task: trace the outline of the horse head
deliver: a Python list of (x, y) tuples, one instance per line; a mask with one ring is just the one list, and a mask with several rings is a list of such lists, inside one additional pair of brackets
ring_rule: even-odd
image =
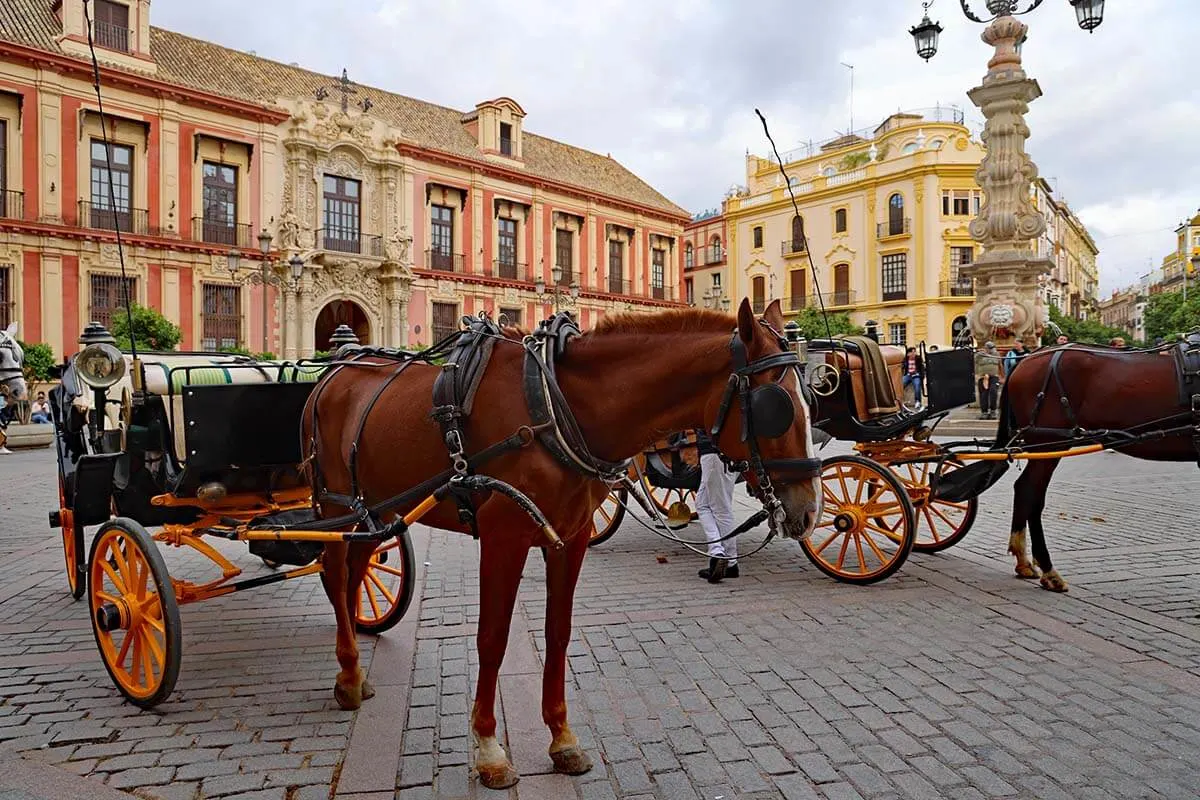
[[(753, 492), (775, 493), (784, 511), (783, 533), (791, 538), (802, 539), (808, 537), (816, 526), (821, 510), (820, 463), (816, 456), (811, 425), (811, 413), (801, 387), (801, 377), (795, 363), (782, 356), (790, 352), (782, 333), (784, 321), (778, 299), (771, 303), (760, 318), (755, 317), (748, 299), (744, 299), (737, 314), (737, 331), (731, 345), (735, 350), (734, 366), (750, 382), (745, 401), (731, 404), (728, 423), (721, 426), (716, 446), (729, 458), (750, 463), (752, 468), (746, 478)], [(756, 460), (761, 466), (766, 482), (754, 470)], [(738, 348), (744, 348), (744, 364), (739, 364)], [(770, 497), (759, 497), (769, 505)]]
[(28, 395), (28, 389), (23, 372), (24, 352), (16, 338), (18, 325), (14, 321), (8, 328), (0, 331), (0, 386), (13, 400), (20, 401), (26, 399)]

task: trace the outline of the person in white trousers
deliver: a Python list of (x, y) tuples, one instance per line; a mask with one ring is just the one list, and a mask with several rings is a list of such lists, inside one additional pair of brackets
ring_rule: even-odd
[(707, 550), (710, 560), (708, 567), (699, 571), (698, 576), (715, 584), (725, 578), (739, 578), (736, 536), (722, 541), (734, 528), (733, 497), (737, 475), (727, 470), (711, 440), (704, 431), (698, 431), (698, 448), (700, 455), (701, 480), (696, 496), (697, 512), (708, 543)]

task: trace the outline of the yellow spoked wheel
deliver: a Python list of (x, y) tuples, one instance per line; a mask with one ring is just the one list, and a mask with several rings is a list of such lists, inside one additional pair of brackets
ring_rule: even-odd
[(59, 488), (59, 516), (68, 584), (71, 596), (77, 600), (81, 598), (86, 590), (87, 583), (84, 559), (83, 526), (75, 524), (73, 510), (66, 507), (64, 487), (60, 477)]
[(589, 542), (589, 547), (601, 544), (608, 540), (616, 531), (622, 522), (626, 512), (626, 504), (629, 500), (628, 491), (623, 486), (614, 489), (604, 500), (601, 505), (593, 514), (593, 529)]
[(675, 530), (683, 528), (692, 521), (699, 518), (695, 511), (696, 501), (696, 491), (688, 489), (672, 489), (662, 488), (651, 485), (647, 479), (643, 478), (642, 485), (645, 492), (650, 500), (663, 516), (668, 528)]
[(411, 603), (414, 592), (415, 564), (410, 537), (406, 531), (397, 537), (381, 543), (372, 555), (365, 578), (360, 588), (355, 610), (357, 631), (364, 633), (378, 635), (390, 629), (403, 618)]
[(912, 549), (915, 538), (915, 512), (904, 485), (885, 467), (869, 459), (857, 456), (839, 456), (824, 460), (822, 470), (823, 510), (815, 532), (800, 545), (810, 561), (824, 573), (842, 581), (859, 584), (870, 584), (889, 577), (903, 564)]
[[(929, 553), (942, 551), (958, 543), (970, 529), (975, 520), (978, 508), (978, 499), (973, 497), (968, 502), (954, 503), (931, 499), (930, 479), (936, 466), (930, 463), (893, 465), (891, 468), (908, 490), (916, 515), (916, 536), (913, 547), (915, 551)], [(949, 459), (943, 464), (942, 475), (962, 467), (963, 463), (955, 459)]]
[(169, 696), (179, 675), (182, 652), (181, 626), (177, 602), (167, 568), (149, 533), (136, 520), (117, 518), (102, 524), (93, 540), (88, 565), (88, 584), (93, 633), (107, 671), (121, 693), (134, 704), (144, 708), (152, 707)]

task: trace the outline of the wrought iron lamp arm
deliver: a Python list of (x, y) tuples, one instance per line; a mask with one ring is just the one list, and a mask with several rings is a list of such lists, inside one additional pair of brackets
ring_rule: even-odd
[[(1017, 16), (1028, 14), (1042, 4), (1043, 0), (997, 0), (987, 0), (985, 4), (992, 17), (982, 18), (972, 11), (968, 0), (958, 0), (965, 15), (971, 20), (978, 23), (987, 24), (1003, 16)], [(1028, 6), (1023, 10), (1018, 10), (1022, 4)]]

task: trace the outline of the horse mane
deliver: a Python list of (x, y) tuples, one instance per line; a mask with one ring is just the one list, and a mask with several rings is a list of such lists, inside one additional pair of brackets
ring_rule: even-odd
[(689, 308), (687, 309), (669, 310), (654, 314), (623, 313), (604, 316), (588, 333), (595, 336), (604, 336), (618, 334), (636, 334), (640, 335), (674, 333), (730, 333), (738, 324), (733, 316), (721, 312), (703, 309)]

